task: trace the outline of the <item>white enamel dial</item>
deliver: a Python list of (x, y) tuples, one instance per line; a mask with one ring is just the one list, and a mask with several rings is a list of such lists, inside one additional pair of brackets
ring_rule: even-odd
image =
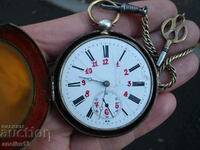
[(77, 46), (66, 58), (63, 64), (59, 78), (59, 89), (63, 103), (69, 113), (76, 120), (85, 126), (97, 130), (115, 130), (126, 127), (139, 118), (148, 106), (152, 94), (153, 82), (152, 72), (149, 64), (143, 54), (139, 51), (137, 46), (131, 44), (125, 40), (119, 38), (102, 36), (103, 37), (95, 37), (85, 41)]

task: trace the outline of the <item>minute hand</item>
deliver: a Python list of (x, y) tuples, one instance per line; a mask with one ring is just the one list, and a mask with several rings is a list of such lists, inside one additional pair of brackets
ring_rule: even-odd
[(96, 80), (90, 77), (85, 77), (79, 76), (80, 78), (85, 79), (91, 81), (97, 82), (103, 84), (105, 82), (97, 80)]

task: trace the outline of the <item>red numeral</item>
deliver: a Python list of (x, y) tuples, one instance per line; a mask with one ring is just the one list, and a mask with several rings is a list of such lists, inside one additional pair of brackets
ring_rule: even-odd
[(108, 59), (103, 59), (103, 65), (108, 65), (109, 64)]
[(85, 93), (85, 97), (89, 97), (90, 93), (90, 91), (88, 89)]
[(128, 85), (129, 87), (132, 86), (132, 82), (130, 81), (128, 81)]
[(85, 71), (86, 74), (92, 74), (93, 71), (92, 68), (87, 68)]
[(109, 115), (109, 113), (108, 109), (105, 109), (104, 112), (105, 115)]
[(82, 80), (82, 85), (85, 86), (86, 85), (86, 81), (84, 80)]
[(116, 67), (120, 67), (119, 61), (118, 63), (117, 61)]
[(119, 104), (121, 103), (117, 102), (115, 104), (115, 108), (118, 109), (119, 108)]
[(92, 68), (93, 67), (97, 67), (98, 65), (97, 61), (93, 62)]
[(127, 90), (124, 94), (125, 97), (128, 97), (128, 93)]
[(99, 102), (94, 102), (95, 107), (98, 108), (99, 104)]
[(128, 69), (124, 69), (124, 75), (126, 76), (130, 75), (128, 73)]

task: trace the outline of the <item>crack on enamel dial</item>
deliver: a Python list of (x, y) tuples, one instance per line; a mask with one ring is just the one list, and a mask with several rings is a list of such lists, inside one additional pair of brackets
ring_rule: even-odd
[[(63, 61), (59, 77), (59, 88), (61, 100), (65, 111), (76, 121), (82, 126), (92, 130), (101, 131), (113, 131), (126, 128), (126, 127), (131, 125), (141, 117), (148, 107), (150, 103), (154, 89), (154, 79), (151, 67), (145, 55), (141, 52), (139, 47), (133, 43), (122, 38), (108, 35), (100, 35), (102, 36), (93, 37), (79, 43), (72, 50)], [(75, 126), (79, 128), (73, 121), (69, 121)]]

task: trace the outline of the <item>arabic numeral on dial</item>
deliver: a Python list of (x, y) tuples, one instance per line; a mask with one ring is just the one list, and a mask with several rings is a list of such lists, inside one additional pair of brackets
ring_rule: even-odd
[(88, 89), (85, 93), (85, 96), (86, 98), (90, 96), (90, 91)]
[(106, 115), (109, 115), (109, 112), (107, 108), (104, 110), (104, 114)]
[(85, 86), (86, 85), (86, 81), (84, 80), (82, 80), (82, 85)]
[(85, 70), (85, 74), (92, 74), (93, 72), (92, 68), (88, 68)]
[(95, 62), (92, 62), (92, 67), (97, 67), (98, 65), (97, 61), (93, 61)]
[(128, 86), (131, 87), (132, 86), (132, 82), (130, 81), (128, 81)]
[(124, 75), (127, 76), (129, 75), (128, 69), (124, 69)]
[(128, 92), (126, 92), (128, 91), (124, 92), (124, 97), (128, 97)]
[(119, 109), (119, 104), (121, 103), (117, 102), (115, 104), (115, 108), (118, 109)]
[(94, 102), (95, 107), (98, 108), (99, 106), (99, 102)]
[(103, 65), (108, 65), (109, 64), (109, 60), (107, 59), (103, 59)]

